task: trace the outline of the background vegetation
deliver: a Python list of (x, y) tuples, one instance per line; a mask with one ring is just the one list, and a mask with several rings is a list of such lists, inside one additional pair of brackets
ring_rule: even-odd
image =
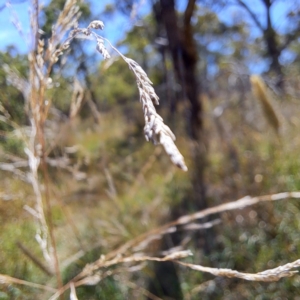
[[(132, 25), (117, 45), (124, 55), (137, 61), (149, 76), (160, 99), (159, 113), (177, 137), (176, 144), (184, 157), (189, 170), (184, 172), (172, 164), (162, 147), (146, 142), (143, 135), (144, 118), (134, 75), (118, 54), (106, 44), (111, 57), (104, 61), (93, 43), (84, 39), (75, 39), (69, 47), (65, 41), (79, 18), (80, 27), (87, 27), (91, 20), (99, 19), (90, 9), (90, 3), (52, 0), (42, 8), (37, 0), (27, 4), (32, 8), (30, 43), (27, 55), (19, 54), (13, 44), (0, 53), (0, 271), (0, 299), (48, 299), (60, 288), (62, 299), (212, 299), (299, 299), (300, 278), (298, 274), (272, 282), (252, 281), (211, 275), (169, 262), (155, 262), (145, 258), (138, 261), (137, 257), (162, 257), (189, 249), (194, 255), (180, 261), (216, 268), (226, 268), (253, 274), (300, 259), (299, 235), (300, 201), (289, 197), (281, 201), (266, 201), (240, 209), (221, 212), (199, 220), (190, 219), (189, 224), (159, 227), (178, 218), (250, 195), (252, 197), (300, 190), (299, 82), (300, 38), (300, 8), (296, 1), (287, 1), (282, 22), (274, 19), (274, 11), (283, 1), (257, 0), (262, 10), (254, 10), (249, 1), (151, 1), (115, 1), (103, 7), (102, 20), (108, 23), (111, 18), (128, 18)], [(99, 267), (91, 275), (78, 277), (88, 264)], [(152, 9), (145, 14), (143, 7), (146, 3)], [(119, 260), (120, 264), (108, 264), (109, 260)], [(29, 283), (42, 284), (42, 289)], [(8, 9), (8, 1), (0, 14)], [(38, 165), (35, 175), (34, 162)]]

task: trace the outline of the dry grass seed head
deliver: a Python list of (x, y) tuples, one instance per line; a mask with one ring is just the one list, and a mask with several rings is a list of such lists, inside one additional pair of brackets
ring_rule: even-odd
[(250, 80), (251, 84), (253, 93), (255, 97), (260, 104), (262, 108), (264, 115), (266, 119), (269, 124), (278, 135), (281, 126), (281, 123), (275, 109), (271, 99), (269, 95), (268, 94), (267, 88), (263, 81), (261, 77), (257, 75), (251, 75)]
[[(128, 65), (130, 69), (135, 75), (140, 97), (140, 101), (142, 104), (145, 122), (144, 133), (146, 140), (151, 141), (155, 144), (161, 144), (173, 163), (184, 171), (187, 171), (187, 167), (182, 156), (174, 142), (175, 140), (175, 136), (168, 126), (164, 124), (163, 119), (156, 111), (154, 104), (159, 105), (159, 98), (156, 93), (149, 78), (146, 73), (138, 63), (120, 53), (116, 48), (112, 46), (108, 40), (92, 31), (92, 29), (99, 29), (103, 30), (104, 26), (102, 21), (95, 20), (91, 22), (87, 28), (76, 28), (70, 33), (69, 37), (65, 43), (69, 44), (71, 40), (79, 35), (84, 35), (88, 38), (93, 37), (96, 41), (97, 44), (96, 49), (105, 59), (111, 58), (104, 44), (104, 40), (110, 44), (111, 48), (117, 52)], [(62, 54), (62, 49), (59, 49), (57, 55)]]

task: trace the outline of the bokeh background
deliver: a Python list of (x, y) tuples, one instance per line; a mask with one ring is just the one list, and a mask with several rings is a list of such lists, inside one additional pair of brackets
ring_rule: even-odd
[[(109, 40), (122, 54), (135, 60), (147, 72), (160, 99), (157, 111), (177, 137), (176, 144), (183, 155), (189, 169), (186, 173), (173, 165), (161, 146), (146, 142), (143, 134), (144, 118), (134, 75), (117, 52), (105, 43), (111, 56), (107, 61), (96, 51), (95, 42), (85, 39), (76, 39), (55, 64), (48, 75), (51, 80), (43, 101), (52, 101), (43, 126), (45, 139), (44, 156), (48, 174), (38, 167), (37, 178), (46, 215), (45, 219), (54, 238), (62, 283), (66, 283), (79, 273), (85, 266), (140, 235), (183, 216), (247, 196), (259, 196), (300, 190), (300, 106), (300, 1), (268, 0), (197, 1), (189, 0), (140, 0), (108, 1), (77, 1), (81, 14), (78, 26), (85, 27), (93, 20), (102, 20), (105, 26), (101, 35)], [(35, 238), (40, 225), (29, 209), (35, 207), (37, 195), (30, 180), (30, 163), (25, 150), (32, 131), (31, 113), (32, 105), (26, 96), (35, 84), (31, 76), (30, 55), (39, 55), (37, 39), (45, 41), (45, 54), (53, 27), (67, 2), (60, 0), (45, 1), (1, 0), (0, 6), (0, 273), (26, 281), (56, 287), (56, 276), (46, 268), (42, 251)], [(143, 253), (153, 256), (160, 256), (175, 249), (190, 249), (194, 255), (185, 261), (217, 268), (227, 268), (250, 273), (255, 273), (291, 262), (300, 257), (300, 205), (297, 199), (286, 199), (281, 201), (260, 203), (247, 208), (215, 214), (194, 224), (192, 228), (179, 228), (149, 243)], [(145, 262), (109, 268), (96, 285), (79, 286), (76, 290), (79, 299), (300, 299), (300, 276), (296, 274), (292, 277), (266, 283), (214, 276), (168, 263)], [(28, 286), (2, 283), (0, 279), (0, 299), (49, 299), (51, 293)], [(34, 32), (29, 12), (37, 12), (38, 31)], [(196, 227), (203, 222), (210, 228)], [(69, 299), (69, 290), (61, 299)], [(64, 34), (59, 45), (68, 37)]]

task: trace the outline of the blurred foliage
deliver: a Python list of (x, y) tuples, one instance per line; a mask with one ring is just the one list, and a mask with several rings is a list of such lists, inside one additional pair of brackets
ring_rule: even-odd
[(15, 155), (23, 156), (24, 148), (24, 143), (19, 138), (12, 135), (7, 135), (4, 140), (3, 143), (3, 150), (8, 153)]
[(101, 106), (105, 109), (107, 107), (111, 108), (116, 105), (120, 105), (136, 101), (138, 98), (138, 94), (137, 90), (135, 86), (135, 81), (134, 77), (132, 73), (129, 69), (125, 62), (119, 59), (106, 69), (106, 62), (102, 63), (99, 69), (100, 76), (96, 76), (92, 78), (92, 86), (100, 106)]
[[(47, 37), (51, 35), (52, 27), (55, 23), (66, 2), (65, 0), (52, 0), (48, 5), (43, 8), (41, 19), (42, 29), (45, 33)], [(79, 1), (79, 7), (82, 14), (82, 19), (85, 20), (90, 17), (91, 13), (90, 6), (89, 2), (83, 1)]]
[[(57, 241), (60, 262), (65, 262), (76, 253), (83, 251), (84, 255), (62, 269), (63, 281), (67, 282), (82, 270), (84, 266), (133, 238), (167, 222), (170, 216), (170, 210), (184, 200), (190, 212), (188, 192), (191, 188), (190, 175), (177, 170), (160, 147), (155, 147), (144, 140), (143, 133), (144, 120), (134, 76), (122, 60), (113, 57), (111, 61), (100, 62), (95, 70), (85, 73), (90, 79), (89, 91), (94, 93), (97, 107), (100, 112), (100, 123), (96, 124), (86, 112), (91, 110), (85, 102), (81, 113), (73, 120), (68, 119), (72, 89), (71, 75), (75, 75), (72, 66), (65, 73), (53, 75), (55, 87), (46, 94), (54, 103), (49, 123), (56, 143), (49, 151), (49, 157), (57, 160), (64, 154), (68, 156), (72, 170), (50, 167), (51, 189), (54, 231)], [(299, 83), (300, 70), (297, 63), (284, 66), (287, 88), (283, 97), (270, 89), (273, 104), (282, 117), (279, 137), (274, 133), (250, 88), (249, 75), (249, 62), (255, 61), (259, 44), (251, 45), (251, 31), (243, 19), (231, 25), (223, 23), (218, 12), (208, 7), (199, 7), (194, 23), (195, 37), (199, 49), (200, 63), (198, 71), (207, 93), (200, 96), (204, 106), (204, 135), (207, 139), (207, 168), (205, 172), (205, 183), (210, 207), (249, 195), (253, 196), (288, 191), (300, 190)], [(216, 239), (209, 255), (192, 242), (193, 233), (186, 231), (181, 232), (186, 238), (185, 248), (196, 254), (189, 261), (207, 266), (230, 268), (246, 272), (257, 272), (284, 264), (299, 258), (300, 204), (295, 200), (285, 200), (280, 202), (264, 203), (236, 211), (226, 212), (213, 217), (222, 221), (214, 227)], [(0, 170), (0, 259), (1, 273), (37, 283), (54, 282), (53, 278), (48, 277), (15, 244), (20, 240), (42, 261), (42, 254), (34, 238), (36, 227), (32, 216), (23, 209), (24, 205), (34, 206), (34, 198), (31, 186), (19, 180), (12, 173)], [(300, 276), (296, 275), (273, 283), (245, 282), (237, 279), (218, 278), (179, 267), (181, 286), (186, 299), (297, 299), (300, 286)], [(156, 34), (155, 23), (151, 17), (146, 17), (128, 32), (120, 44), (128, 56), (135, 59), (148, 72), (160, 95), (174, 95), (179, 86), (173, 85), (170, 56), (163, 62), (155, 40)], [(147, 278), (154, 276), (149, 267), (129, 273), (126, 265), (121, 272), (104, 279), (96, 286), (81, 287), (77, 289), (78, 299), (140, 299), (145, 296), (143, 290), (133, 288), (134, 284), (147, 290)], [(28, 122), (24, 109), (24, 99), (20, 92), (7, 82), (4, 71), (0, 67), (0, 101), (15, 123), (25, 130)], [(162, 105), (160, 112), (177, 136), (177, 144), (191, 168), (190, 141), (185, 134), (185, 103), (181, 101), (178, 111), (171, 116), (167, 106)], [(24, 156), (24, 145), (16, 135), (13, 126), (0, 122), (1, 138), (0, 149), (1, 161)], [(49, 295), (33, 289), (12, 285), (1, 285), (0, 299), (32, 299), (32, 295), (45, 300)], [(24, 78), (28, 76), (26, 59), (11, 48), (0, 54), (0, 65), (8, 64)], [(44, 10), (44, 30), (48, 33), (64, 2), (53, 1)], [(296, 55), (295, 62), (299, 61), (300, 53), (299, 41), (290, 45)], [(148, 250), (152, 254), (158, 254), (159, 242), (154, 242)], [(90, 11), (85, 3), (83, 14), (88, 17)], [(265, 77), (267, 83), (272, 89), (272, 77)], [(168, 101), (168, 97), (161, 97), (162, 104)], [(165, 78), (171, 78), (169, 84), (165, 84)], [(86, 177), (76, 177), (81, 171)], [(214, 47), (216, 39), (220, 45)], [(127, 9), (128, 1), (122, 9)]]
[[(7, 82), (6, 74), (3, 68), (0, 68), (0, 95), (1, 103), (4, 108), (15, 122), (23, 126), (26, 118), (24, 110), (24, 99), (22, 94), (17, 89)], [(13, 47), (8, 47), (6, 52), (0, 52), (0, 66), (8, 65), (12, 66), (19, 76), (25, 79), (27, 77), (28, 63), (26, 56), (17, 54), (16, 49), (12, 46)], [(3, 122), (0, 122), (0, 130), (8, 130), (12, 128)]]

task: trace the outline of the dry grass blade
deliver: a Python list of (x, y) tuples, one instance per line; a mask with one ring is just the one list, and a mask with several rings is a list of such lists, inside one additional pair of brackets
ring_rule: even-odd
[(191, 251), (187, 250), (188, 251), (180, 251), (174, 252), (169, 255), (165, 256), (161, 258), (157, 257), (146, 256), (140, 255), (136, 255), (125, 257), (120, 256), (115, 258), (111, 260), (106, 260), (106, 258), (103, 254), (97, 262), (86, 266), (83, 271), (72, 280), (56, 292), (49, 300), (55, 300), (73, 285), (77, 287), (83, 285), (94, 285), (99, 283), (105, 277), (113, 275), (113, 272), (109, 271), (101, 273), (101, 272), (96, 270), (103, 268), (104, 270), (109, 267), (124, 263), (133, 263), (138, 262), (153, 261), (162, 262), (171, 261), (188, 257), (192, 255)]
[(82, 273), (78, 275), (78, 278), (83, 278), (81, 277), (89, 276), (96, 270), (100, 268), (106, 268), (117, 264), (124, 263), (138, 262), (149, 261), (161, 261), (159, 262), (174, 260), (178, 259), (185, 258), (192, 255), (193, 254), (189, 251), (178, 251), (170, 254), (162, 258), (146, 256), (144, 256), (137, 254), (132, 256), (126, 257), (119, 256), (115, 258), (107, 261), (105, 256), (103, 256), (95, 263), (86, 266), (82, 272)]
[(175, 221), (169, 224), (172, 226), (176, 225), (180, 225), (189, 223), (194, 220), (203, 218), (210, 215), (222, 212), (231, 210), (240, 209), (256, 204), (260, 202), (276, 201), (291, 198), (300, 199), (300, 192), (284, 192), (281, 193), (256, 197), (251, 198), (250, 196), (243, 197), (243, 198), (236, 201), (231, 202), (222, 204), (215, 207), (209, 208), (202, 211), (197, 212), (193, 214), (181, 217)]
[(35, 283), (22, 280), (12, 277), (5, 275), (0, 274), (0, 284), (6, 284), (10, 285), (11, 284), (16, 284), (29, 286), (35, 288), (44, 290), (52, 292), (54, 292), (58, 291), (54, 288), (44, 285), (37, 284)]
[[(124, 256), (127, 251), (131, 251), (135, 248), (141, 250), (145, 248), (152, 240), (159, 238), (164, 234), (175, 231), (177, 225), (185, 225), (194, 221), (208, 216), (214, 214), (237, 209), (241, 209), (261, 202), (276, 201), (291, 198), (300, 199), (300, 192), (286, 192), (281, 193), (252, 198), (248, 196), (236, 201), (227, 203), (200, 211), (190, 215), (183, 216), (176, 220), (156, 229), (142, 235), (126, 243), (116, 250), (111, 252), (105, 256), (101, 256), (100, 259), (91, 264), (87, 265), (84, 269), (74, 280), (76, 281), (80, 280), (84, 282), (84, 278), (89, 277), (98, 270), (122, 263), (148, 261), (166, 261), (170, 260), (175, 261), (179, 258), (183, 258), (192, 254), (188, 251), (181, 251), (172, 253), (164, 258), (160, 258), (145, 256), (140, 256), (136, 255), (124, 257)], [(222, 276), (242, 278), (249, 280), (266, 281), (274, 281), (278, 280), (282, 277), (292, 276), (295, 273), (291, 269), (299, 266), (300, 260), (294, 262), (280, 267), (255, 274), (251, 274), (241, 273), (237, 271), (228, 269), (222, 269), (205, 267), (197, 265), (182, 263), (181, 264), (199, 271), (208, 272), (217, 276)], [(64, 291), (69, 288), (69, 283), (64, 287)]]
[(143, 244), (143, 248), (149, 244), (144, 242), (146, 241), (151, 242), (152, 240), (160, 238), (163, 235), (170, 232), (170, 230), (173, 232), (177, 230), (176, 227), (178, 225), (185, 225), (192, 222), (196, 220), (202, 219), (213, 214), (219, 213), (232, 210), (239, 209), (254, 205), (261, 202), (265, 202), (282, 200), (292, 198), (296, 199), (300, 199), (300, 192), (285, 192), (281, 193), (250, 198), (252, 197), (248, 196), (238, 200), (226, 203), (210, 208), (188, 215), (180, 217), (180, 218), (148, 232), (139, 236), (134, 239), (129, 241), (120, 247), (113, 251), (109, 253), (109, 257), (114, 257), (118, 255), (122, 255), (128, 251), (139, 245)]
[(188, 224), (183, 227), (184, 230), (198, 230), (212, 228), (212, 227), (221, 223), (221, 220), (219, 219), (217, 219), (212, 221), (200, 224), (194, 223)]
[(14, 163), (4, 163), (0, 162), (0, 169), (6, 171), (13, 173), (16, 177), (25, 182), (30, 182), (26, 173), (20, 170), (16, 167)]
[(66, 1), (63, 9), (60, 14), (56, 23), (52, 29), (52, 35), (49, 41), (49, 45), (46, 52), (45, 56), (46, 60), (52, 61), (51, 62), (50, 66), (58, 61), (59, 56), (63, 54), (63, 51), (68, 49), (70, 45), (70, 40), (65, 41), (59, 48), (59, 45), (63, 37), (67, 31), (74, 27), (76, 28), (78, 25), (78, 21), (81, 14), (77, 5), (77, 0), (70, 0)]
[(299, 272), (291, 270), (300, 266), (300, 259), (293, 262), (283, 265), (273, 269), (265, 270), (265, 271), (253, 274), (251, 273), (244, 273), (229, 269), (215, 268), (205, 267), (200, 265), (196, 265), (177, 261), (175, 262), (179, 264), (185, 266), (194, 270), (209, 273), (218, 276), (233, 278), (239, 278), (251, 281), (262, 281), (266, 282), (277, 281), (284, 277), (290, 277), (296, 274), (295, 273)]
[(75, 287), (73, 283), (71, 283), (70, 286), (70, 300), (78, 300), (76, 293), (76, 291)]
[[(25, 138), (24, 143), (26, 145), (24, 150), (28, 158), (28, 162), (29, 172), (27, 172), (28, 180), (32, 186), (36, 202), (34, 208), (26, 207), (31, 214), (36, 217), (37, 225), (36, 239), (41, 249), (50, 271), (55, 273), (59, 287), (62, 285), (61, 280), (57, 250), (56, 249), (56, 240), (53, 231), (53, 223), (50, 194), (47, 153), (48, 136), (50, 132), (47, 127), (47, 120), (52, 101), (47, 95), (47, 90), (52, 87), (52, 79), (50, 76), (52, 72), (53, 64), (57, 61), (61, 51), (60, 48), (61, 42), (68, 30), (75, 26), (80, 15), (76, 0), (70, 0), (66, 1), (63, 9), (60, 14), (56, 23), (52, 28), (52, 36), (46, 42), (39, 37), (43, 34), (40, 28), (40, 4), (38, 0), (31, 0), (30, 24), (31, 30), (31, 44), (28, 56), (29, 63), (28, 82), (21, 79), (8, 68), (7, 70), (11, 83), (21, 90), (28, 104), (26, 108), (27, 115), (31, 123), (30, 132)], [(72, 117), (76, 115), (80, 107), (82, 98), (81, 93), (73, 104)], [(43, 185), (39, 174), (41, 171), (43, 175)], [(64, 50), (68, 48), (64, 43)]]
[(17, 241), (16, 244), (25, 255), (41, 270), (46, 274), (49, 276), (53, 276), (54, 274), (51, 269), (50, 271), (49, 268), (45, 265), (44, 264), (31, 250), (32, 249), (28, 249), (24, 244), (19, 241)]

